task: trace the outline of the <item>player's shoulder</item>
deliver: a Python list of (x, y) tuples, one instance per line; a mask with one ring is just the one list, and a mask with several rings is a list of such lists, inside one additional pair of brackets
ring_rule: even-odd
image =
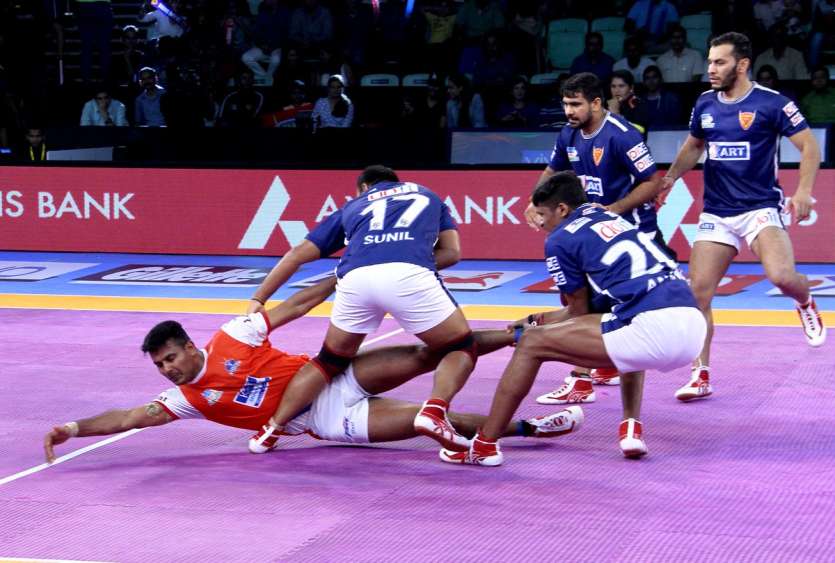
[(754, 83), (752, 95), (757, 97), (755, 99), (758, 105), (762, 105), (779, 109), (783, 108), (789, 104), (793, 104), (793, 102), (785, 95), (778, 91)]
[(700, 93), (696, 99), (695, 106), (709, 104), (718, 103), (718, 95), (716, 91), (712, 89), (708, 89)]
[(627, 133), (632, 130), (637, 131), (626, 119), (619, 115), (610, 112), (606, 114), (604, 128), (609, 130), (609, 131), (614, 133), (618, 132), (623, 133)]
[(595, 205), (589, 204), (584, 204), (576, 210), (574, 216), (563, 222), (552, 234), (555, 239), (570, 239), (575, 240), (582, 236), (587, 227), (597, 222), (606, 217), (605, 210)]

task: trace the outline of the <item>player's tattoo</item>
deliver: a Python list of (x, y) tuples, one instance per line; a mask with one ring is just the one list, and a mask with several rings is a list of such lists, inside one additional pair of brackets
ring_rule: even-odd
[(163, 409), (158, 403), (154, 402), (147, 404), (145, 409), (147, 414), (153, 417), (157, 416), (162, 413)]

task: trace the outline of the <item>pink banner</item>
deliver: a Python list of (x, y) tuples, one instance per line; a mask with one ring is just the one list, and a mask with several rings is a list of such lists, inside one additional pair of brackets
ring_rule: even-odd
[[(279, 170), (236, 170), (0, 167), (0, 246), (7, 250), (132, 252), (184, 254), (254, 254), (281, 255), (354, 194), (357, 171)], [(402, 179), (426, 185), (445, 198), (460, 226), (464, 256), (468, 259), (542, 259), (544, 235), (531, 230), (524, 222), (523, 211), (540, 171), (398, 171)], [(835, 171), (825, 170), (818, 175), (815, 214), (809, 221), (789, 228), (799, 262), (835, 262)], [(677, 184), (660, 213), (659, 224), (682, 260), (687, 260), (701, 205), (702, 173), (690, 172)], [(796, 187), (797, 171), (781, 171), (781, 180), (789, 193)], [(747, 248), (740, 259), (754, 260)]]

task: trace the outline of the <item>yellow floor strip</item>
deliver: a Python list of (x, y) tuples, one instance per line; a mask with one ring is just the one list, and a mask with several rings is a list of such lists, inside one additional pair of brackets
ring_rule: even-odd
[[(129, 311), (183, 313), (203, 313), (233, 315), (244, 313), (250, 301), (234, 299), (204, 299), (59, 295), (23, 294), (0, 294), (0, 307), (7, 308), (110, 311)], [(715, 322), (720, 325), (770, 326), (799, 326), (795, 311), (744, 310), (714, 310)], [(531, 306), (479, 305), (462, 305), (467, 318), (476, 320), (512, 321), (548, 308)], [(325, 302), (311, 311), (310, 316), (329, 317), (333, 303)], [(822, 312), (824, 322), (829, 326), (835, 325), (835, 312)], [(281, 301), (270, 301), (269, 305), (277, 305)]]

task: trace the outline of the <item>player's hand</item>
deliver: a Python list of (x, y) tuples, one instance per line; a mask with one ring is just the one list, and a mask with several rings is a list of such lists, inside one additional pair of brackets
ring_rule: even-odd
[(56, 426), (44, 437), (44, 450), (47, 463), (53, 463), (56, 458), (54, 451), (54, 446), (65, 442), (72, 436), (65, 426)]
[(667, 199), (676, 180), (669, 176), (664, 176), (661, 180), (661, 190), (656, 196), (653, 201), (657, 210), (665, 204)]
[(795, 220), (799, 222), (808, 219), (811, 213), (813, 202), (811, 194), (805, 193), (796, 193), (790, 198), (789, 206)]
[(524, 212), (527, 223), (530, 227), (536, 231), (540, 231), (540, 222), (538, 214), (536, 213), (536, 209), (532, 202), (529, 203)]
[(247, 315), (260, 312), (266, 312), (264, 305), (254, 299), (250, 299), (248, 303), (247, 311)]

